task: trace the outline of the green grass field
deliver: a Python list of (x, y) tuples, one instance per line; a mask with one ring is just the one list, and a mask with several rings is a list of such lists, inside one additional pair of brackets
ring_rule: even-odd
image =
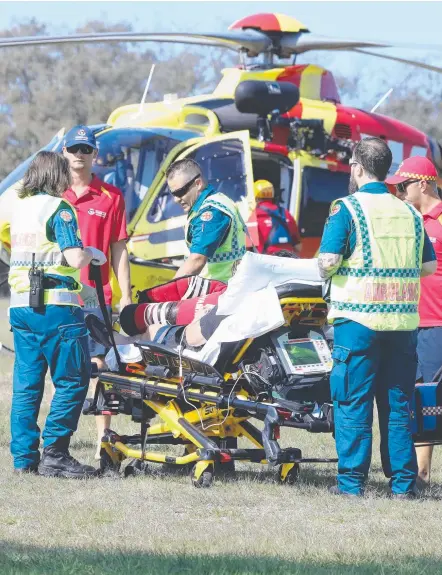
[[(373, 469), (366, 498), (354, 501), (328, 495), (327, 488), (334, 483), (335, 465), (303, 465), (299, 483), (293, 487), (276, 483), (276, 470), (245, 464), (239, 465), (235, 480), (215, 480), (212, 489), (196, 490), (186, 475), (165, 473), (161, 466), (152, 466), (152, 475), (145, 477), (81, 481), (13, 476), (9, 449), (9, 414), (11, 394), (12, 359), (2, 355), (0, 359), (0, 509), (0, 574), (59, 575), (102, 574), (123, 575), (184, 573), (222, 575), (251, 574), (300, 574), (304, 575), (341, 574), (440, 574), (442, 570), (441, 450), (436, 448), (434, 467), (434, 485), (424, 499), (411, 502), (390, 501), (387, 497), (387, 485), (380, 468), (377, 434), (374, 447)], [(305, 457), (335, 457), (333, 438), (283, 429), (282, 444), (302, 448)], [(72, 443), (72, 453), (81, 460), (93, 464), (95, 425), (93, 417), (83, 417)], [(137, 429), (124, 415), (113, 419), (112, 428), (122, 433)], [(41, 424), (48, 409), (47, 393), (43, 402)], [(1, 324), (0, 340), (7, 335), (7, 326)]]

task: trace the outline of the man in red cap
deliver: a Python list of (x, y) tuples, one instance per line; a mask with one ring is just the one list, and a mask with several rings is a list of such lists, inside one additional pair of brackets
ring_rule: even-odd
[[(397, 190), (397, 196), (404, 201), (411, 204), (422, 213), (425, 229), (431, 241), (436, 254), (437, 262), (437, 272), (433, 275), (421, 278), (421, 294), (419, 304), (420, 323), (419, 323), (417, 351), (418, 355), (418, 362), (417, 381), (432, 382), (436, 373), (442, 365), (442, 202), (438, 194), (437, 183), (438, 174), (435, 167), (427, 157), (411, 157), (402, 162), (395, 175), (386, 180), (386, 184), (395, 185)], [(433, 446), (417, 446), (416, 450), (418, 461), (420, 480), (425, 484), (429, 484)]]

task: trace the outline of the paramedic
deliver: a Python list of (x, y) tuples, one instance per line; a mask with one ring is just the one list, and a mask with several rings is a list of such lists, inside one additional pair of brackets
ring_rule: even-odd
[(187, 214), (187, 221), (185, 233), (185, 239), (190, 252), (189, 256), (177, 271), (175, 278), (190, 275), (199, 275), (205, 278), (227, 282), (232, 276), (234, 270), (246, 251), (245, 244), (245, 225), (236, 205), (229, 197), (222, 193), (215, 191), (204, 179), (199, 165), (193, 160), (188, 158), (174, 162), (167, 171), (166, 177), (169, 190), (176, 202), (180, 204)]
[[(421, 294), (419, 302), (419, 313), (420, 319), (417, 340), (417, 350), (418, 366), (416, 380), (428, 383), (434, 381), (434, 377), (442, 366), (442, 302), (441, 298), (442, 290), (442, 202), (439, 197), (436, 183), (437, 177), (436, 169), (430, 160), (425, 157), (413, 157), (405, 160), (399, 167), (395, 175), (385, 180), (387, 184), (396, 185), (397, 193), (399, 198), (411, 204), (422, 214), (425, 228), (435, 251), (437, 260), (437, 271), (433, 276), (421, 278)], [(416, 445), (419, 482), (424, 485), (429, 484), (433, 446), (429, 445), (421, 446)]]
[(335, 418), (335, 434), (338, 463), (337, 485), (331, 488), (332, 493), (349, 496), (363, 496), (371, 460), (373, 403), (376, 398), (381, 439), (381, 457), (384, 474), (390, 478), (391, 497), (399, 499), (414, 499), (417, 470), (416, 454), (411, 433), (409, 403), (414, 387), (417, 363), (416, 354), (420, 276), (431, 275), (436, 271), (435, 253), (424, 229), (422, 217), (415, 208), (390, 194), (384, 182), (392, 161), (392, 154), (384, 140), (368, 136), (355, 146), (350, 163), (349, 195), (332, 203), (322, 239), (318, 261), (322, 277), (331, 278), (329, 318), (334, 324), (333, 368), (330, 381)]
[(259, 180), (254, 183), (254, 192), (257, 205), (255, 211), (255, 216), (257, 223), (259, 243), (258, 248), (259, 253), (263, 253), (271, 255), (281, 250), (286, 250), (297, 252), (301, 251), (301, 241), (296, 223), (289, 211), (275, 202), (274, 186), (268, 180)]
[[(95, 468), (78, 463), (68, 451), (71, 436), (76, 429), (89, 384), (90, 358), (87, 346), (87, 332), (78, 298), (79, 293), (86, 302), (94, 290), (80, 285), (79, 270), (91, 262), (101, 265), (106, 261), (105, 254), (94, 248), (84, 248), (79, 238), (77, 221), (74, 210), (61, 196), (70, 183), (69, 163), (61, 156), (53, 152), (43, 151), (38, 153), (29, 166), (14, 202), (10, 223), (11, 248), (9, 282), (11, 291), (10, 320), (14, 338), (15, 354), (11, 416), (11, 449), (16, 473), (38, 473), (45, 476), (86, 477), (95, 474)], [(43, 454), (40, 462), (40, 431), (37, 420), (44, 389), (45, 377), (48, 367), (55, 387), (55, 392), (43, 434)]]

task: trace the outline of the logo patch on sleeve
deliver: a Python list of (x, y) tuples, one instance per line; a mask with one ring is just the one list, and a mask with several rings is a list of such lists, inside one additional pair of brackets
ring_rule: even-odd
[(200, 215), (201, 220), (205, 222), (211, 221), (213, 218), (213, 214), (211, 211), (207, 211)]
[(330, 211), (330, 216), (336, 215), (339, 212), (341, 208), (340, 204), (337, 204), (333, 206)]
[(60, 215), (61, 219), (66, 222), (70, 222), (73, 220), (73, 216), (72, 215), (69, 211), (65, 210), (62, 210), (59, 215)]

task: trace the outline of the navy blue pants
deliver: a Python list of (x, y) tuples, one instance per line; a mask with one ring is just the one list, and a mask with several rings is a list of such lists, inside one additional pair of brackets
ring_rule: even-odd
[(377, 332), (353, 321), (336, 322), (334, 331), (333, 368), (331, 376), (331, 390), (334, 403), (336, 448), (338, 455), (338, 486), (343, 492), (359, 494), (363, 492), (371, 461), (372, 441), (373, 406), (376, 398), (381, 438), (381, 456), (383, 471), (391, 480), (392, 493), (405, 493), (414, 489), (417, 472), (416, 456), (411, 432), (409, 404), (414, 388), (417, 363), (416, 350), (416, 331)]
[(70, 437), (76, 429), (88, 388), (91, 370), (86, 327), (84, 322), (82, 309), (77, 306), (47, 305), (42, 312), (26, 307), (10, 309), (10, 320), (14, 338), (15, 356), (11, 418), (11, 452), (14, 457), (14, 468), (24, 468), (38, 464), (39, 458), (40, 428), (36, 425), (44, 389), (45, 378), (48, 368), (55, 388), (55, 392), (43, 432), (44, 447), (48, 447), (58, 439)]

